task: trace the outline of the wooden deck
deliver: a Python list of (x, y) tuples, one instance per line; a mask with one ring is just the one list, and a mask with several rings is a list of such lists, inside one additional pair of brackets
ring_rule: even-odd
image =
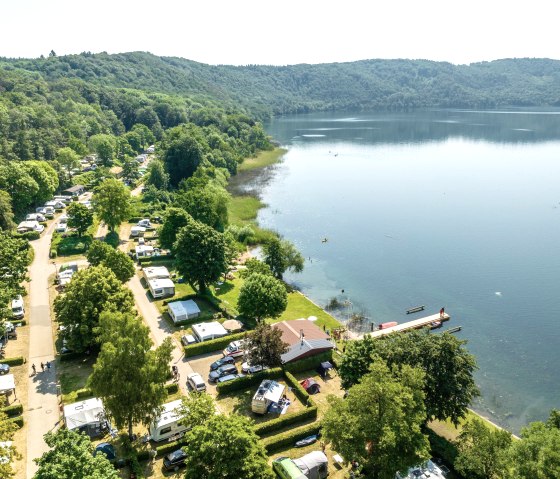
[(373, 338), (381, 337), (396, 332), (401, 332), (413, 329), (417, 329), (428, 326), (435, 321), (440, 321), (444, 322), (450, 320), (450, 317), (446, 312), (441, 319), (439, 312), (432, 315), (414, 320), (399, 324), (395, 326), (388, 328), (367, 333), (364, 333), (353, 335), (352, 339), (362, 339), (366, 334)]

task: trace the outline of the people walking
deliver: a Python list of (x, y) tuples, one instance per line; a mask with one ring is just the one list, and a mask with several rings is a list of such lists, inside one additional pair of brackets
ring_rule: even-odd
[(34, 376), (36, 373), (36, 367), (33, 363), (32, 365), (32, 369)]
[(40, 365), (42, 370), (44, 373), (45, 367), (45, 366), (43, 362), (42, 361)]
[(50, 371), (51, 366), (51, 362), (49, 361), (48, 360), (46, 364), (47, 370), (48, 371)]

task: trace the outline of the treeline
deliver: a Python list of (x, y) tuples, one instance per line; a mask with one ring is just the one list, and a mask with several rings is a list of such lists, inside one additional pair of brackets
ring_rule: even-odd
[(113, 55), (84, 53), (76, 55), (35, 59), (0, 60), (0, 66), (39, 73), (47, 80), (79, 79), (102, 85), (191, 96), (219, 101), (227, 107), (240, 104), (261, 119), (271, 115), (319, 110), (356, 108), (400, 110), (425, 107), (454, 107), (487, 108), (502, 106), (560, 106), (560, 61), (546, 59), (508, 59), (464, 65), (424, 60), (367, 60), (354, 62), (311, 65), (304, 64), (288, 66), (213, 66), (178, 58), (158, 57), (142, 51)]

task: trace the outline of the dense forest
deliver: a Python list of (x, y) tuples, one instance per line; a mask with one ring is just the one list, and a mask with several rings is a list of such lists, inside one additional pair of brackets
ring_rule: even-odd
[(38, 59), (0, 59), (0, 67), (4, 70), (22, 70), (39, 73), (45, 81), (54, 82), (64, 79), (81, 79), (89, 83), (216, 100), (227, 107), (234, 105), (243, 106), (260, 119), (271, 115), (332, 109), (371, 108), (397, 110), (425, 107), (457, 107), (490, 108), (500, 106), (560, 106), (560, 61), (545, 59), (508, 59), (464, 65), (424, 60), (367, 60), (354, 62), (311, 65), (273, 66), (252, 65), (246, 66), (213, 66), (178, 58), (159, 57), (141, 52), (114, 55), (85, 53), (60, 57), (55, 55)]

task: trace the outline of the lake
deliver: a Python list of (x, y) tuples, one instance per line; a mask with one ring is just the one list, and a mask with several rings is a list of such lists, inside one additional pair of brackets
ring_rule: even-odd
[(405, 309), (426, 304), (426, 314), (435, 314), (443, 305), (452, 318), (448, 326), (463, 326), (458, 336), (468, 340), (468, 348), (477, 358), (480, 369), (475, 376), (483, 394), (473, 408), (513, 431), (532, 421), (546, 418), (551, 408), (560, 408), (560, 385), (558, 367), (560, 360), (560, 111), (473, 111), (441, 110), (409, 113), (319, 113), (278, 118), (266, 126), (268, 132), (288, 149), (281, 163), (269, 167), (255, 177), (246, 180), (245, 188), (257, 191), (267, 207), (260, 211), (258, 221), (264, 227), (273, 229), (294, 243), (306, 259), (305, 272), (285, 278), (322, 306), (334, 297), (352, 304), (337, 313), (340, 318), (360, 311), (374, 323), (411, 320), (421, 315), (406, 316)]

